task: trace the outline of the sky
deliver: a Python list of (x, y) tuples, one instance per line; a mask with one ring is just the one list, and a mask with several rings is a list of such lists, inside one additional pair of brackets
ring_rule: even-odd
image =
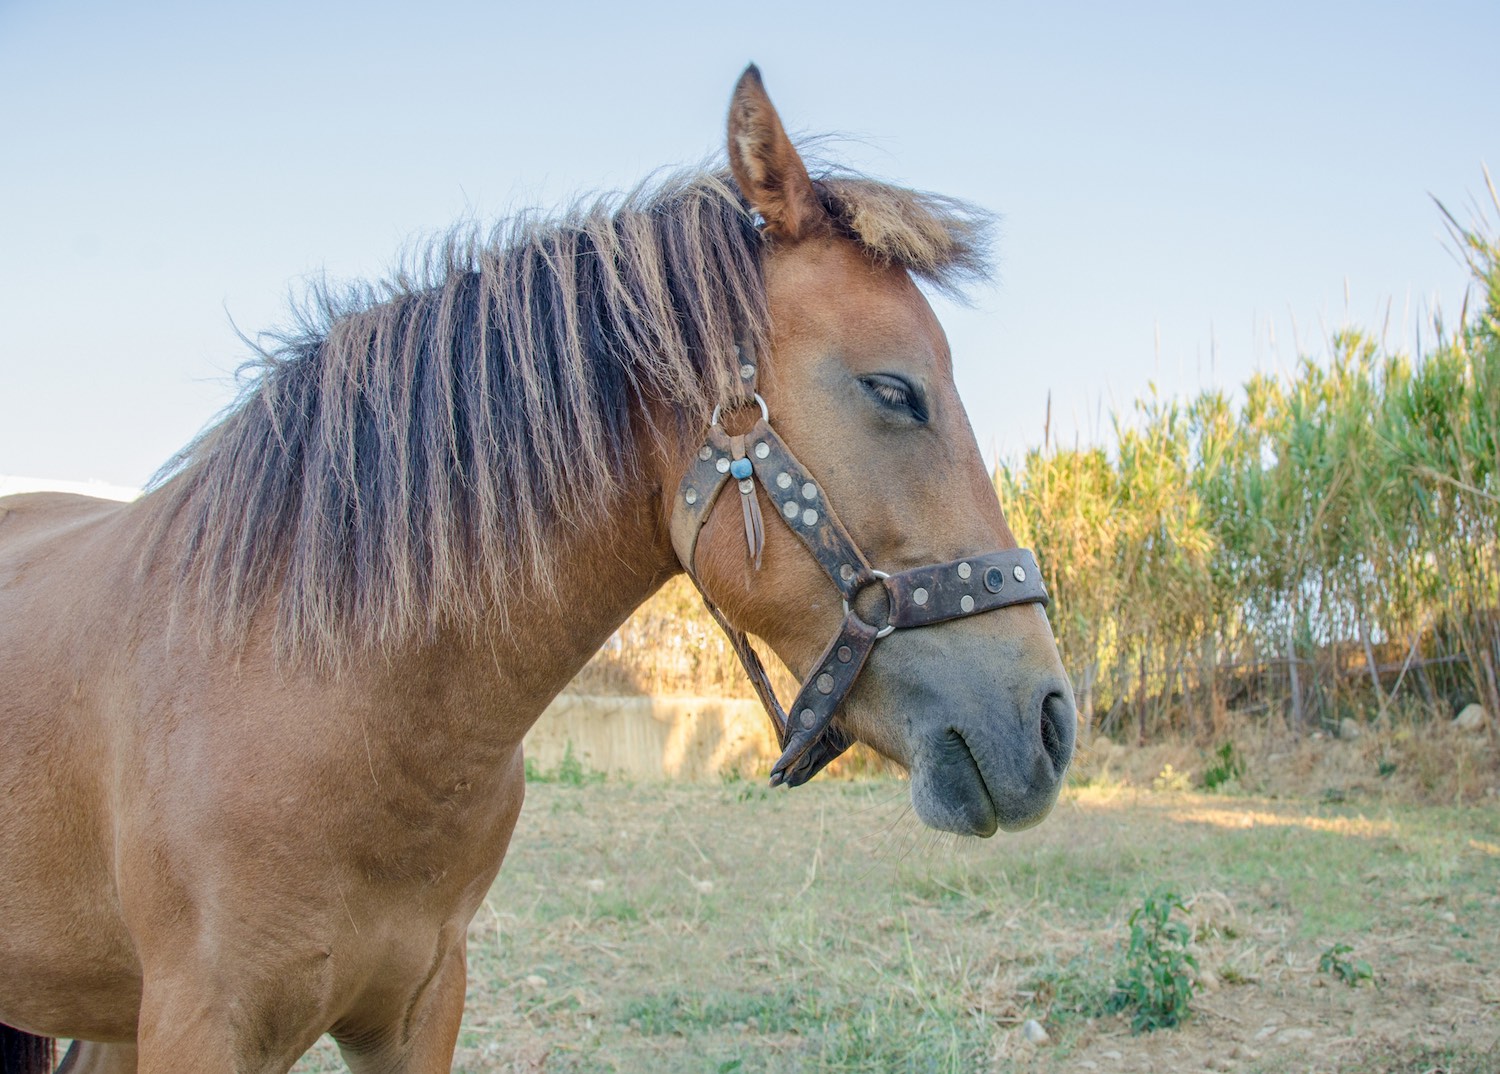
[(1407, 348), (1435, 308), (1456, 319), (1467, 277), (1447, 240), (1434, 197), (1465, 219), (1484, 195), (1484, 166), (1500, 167), (1500, 3), (1378, 3), (783, 3), (321, 3), (0, 2), (0, 474), (138, 486), (234, 398), (247, 335), (286, 322), (287, 301), (311, 280), (383, 277), (416, 242), (451, 225), (631, 185), (654, 170), (720, 153), (731, 85), (752, 59), (792, 133), (838, 135), (828, 151), (850, 167), (975, 202), (1000, 215), (996, 281), (974, 292), (969, 309), (935, 300), (953, 346), (956, 377), (985, 457), (1015, 457), (1041, 441), (1049, 398), (1058, 442), (1108, 443), (1111, 414), (1152, 389), (1166, 396), (1235, 388), (1254, 372), (1286, 371), (1344, 324), (1362, 325)]

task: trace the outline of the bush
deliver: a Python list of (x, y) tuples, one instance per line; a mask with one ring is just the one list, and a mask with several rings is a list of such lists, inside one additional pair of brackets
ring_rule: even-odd
[(1206, 769), (1203, 775), (1203, 788), (1212, 791), (1232, 781), (1240, 779), (1244, 773), (1243, 758), (1238, 754), (1232, 742), (1226, 742), (1214, 753), (1217, 760)]
[(1173, 911), (1187, 912), (1178, 894), (1164, 891), (1147, 898), (1129, 917), (1130, 937), (1125, 957), (1125, 968), (1110, 1003), (1112, 1011), (1132, 1011), (1132, 1031), (1138, 1033), (1175, 1027), (1188, 1017), (1194, 988), (1193, 976), (1198, 964), (1188, 949), (1191, 933), (1185, 921), (1172, 919)]

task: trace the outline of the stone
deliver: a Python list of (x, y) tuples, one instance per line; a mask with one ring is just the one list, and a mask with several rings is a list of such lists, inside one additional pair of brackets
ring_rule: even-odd
[(1025, 1039), (1031, 1044), (1038, 1045), (1046, 1043), (1051, 1039), (1045, 1029), (1035, 1019), (1027, 1019), (1022, 1026), (1022, 1033)]
[(1301, 1027), (1290, 1027), (1280, 1031), (1276, 1036), (1276, 1044), (1286, 1044), (1307, 1041), (1314, 1039), (1316, 1035), (1313, 1030)]
[(1488, 720), (1488, 714), (1482, 706), (1476, 703), (1471, 703), (1462, 710), (1452, 721), (1452, 725), (1455, 729), (1468, 732), (1478, 732), (1483, 730)]
[(1362, 730), (1360, 725), (1356, 720), (1346, 717), (1340, 720), (1338, 731), (1338, 737), (1343, 740), (1351, 740), (1356, 739), (1361, 736)]

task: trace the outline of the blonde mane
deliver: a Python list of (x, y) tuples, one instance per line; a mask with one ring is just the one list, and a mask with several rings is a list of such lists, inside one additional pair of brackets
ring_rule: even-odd
[[(389, 650), (444, 627), (473, 628), (527, 590), (545, 587), (557, 527), (589, 526), (611, 511), (639, 472), (643, 446), (671, 431), (651, 426), (650, 412), (665, 412), (683, 429), (696, 428), (736, 390), (736, 342), (765, 350), (768, 316), (761, 273), (764, 242), (744, 201), (724, 169), (678, 173), (627, 194), (578, 205), (556, 219), (521, 214), (488, 230), (460, 227), (427, 245), (412, 265), (386, 283), (313, 291), (291, 331), (261, 337), (247, 386), (233, 408), (167, 464), (146, 499), (161, 508), (152, 557), (170, 562), (181, 594), (197, 602), (219, 639), (242, 642), (253, 615), (276, 596), (278, 652), (331, 665), (360, 650)], [(835, 224), (880, 263), (899, 265), (944, 291), (985, 273), (989, 216), (964, 203), (847, 174), (824, 176), (815, 185)]]

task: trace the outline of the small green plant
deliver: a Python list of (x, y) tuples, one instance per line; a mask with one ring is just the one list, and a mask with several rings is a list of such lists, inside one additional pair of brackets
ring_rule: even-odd
[(565, 752), (556, 769), (549, 772), (543, 769), (530, 758), (524, 760), (525, 779), (529, 783), (556, 783), (574, 787), (579, 787), (604, 781), (605, 773), (590, 770), (576, 755), (570, 739), (565, 746)]
[(1232, 741), (1226, 741), (1213, 755), (1218, 759), (1207, 767), (1203, 775), (1203, 787), (1207, 790), (1212, 791), (1232, 781), (1240, 780), (1245, 771), (1243, 759), (1236, 749)]
[(1331, 975), (1350, 987), (1357, 987), (1363, 981), (1373, 981), (1373, 969), (1367, 961), (1359, 959), (1351, 960), (1344, 957), (1352, 952), (1353, 948), (1349, 944), (1335, 943), (1321, 954), (1318, 965), (1319, 972)]
[(1177, 1026), (1189, 1016), (1197, 961), (1188, 949), (1191, 934), (1187, 922), (1173, 919), (1173, 911), (1187, 912), (1178, 894), (1163, 890), (1147, 898), (1128, 918), (1130, 937), (1125, 956), (1125, 967), (1110, 1002), (1113, 1011), (1132, 1010), (1132, 1031), (1138, 1033)]

